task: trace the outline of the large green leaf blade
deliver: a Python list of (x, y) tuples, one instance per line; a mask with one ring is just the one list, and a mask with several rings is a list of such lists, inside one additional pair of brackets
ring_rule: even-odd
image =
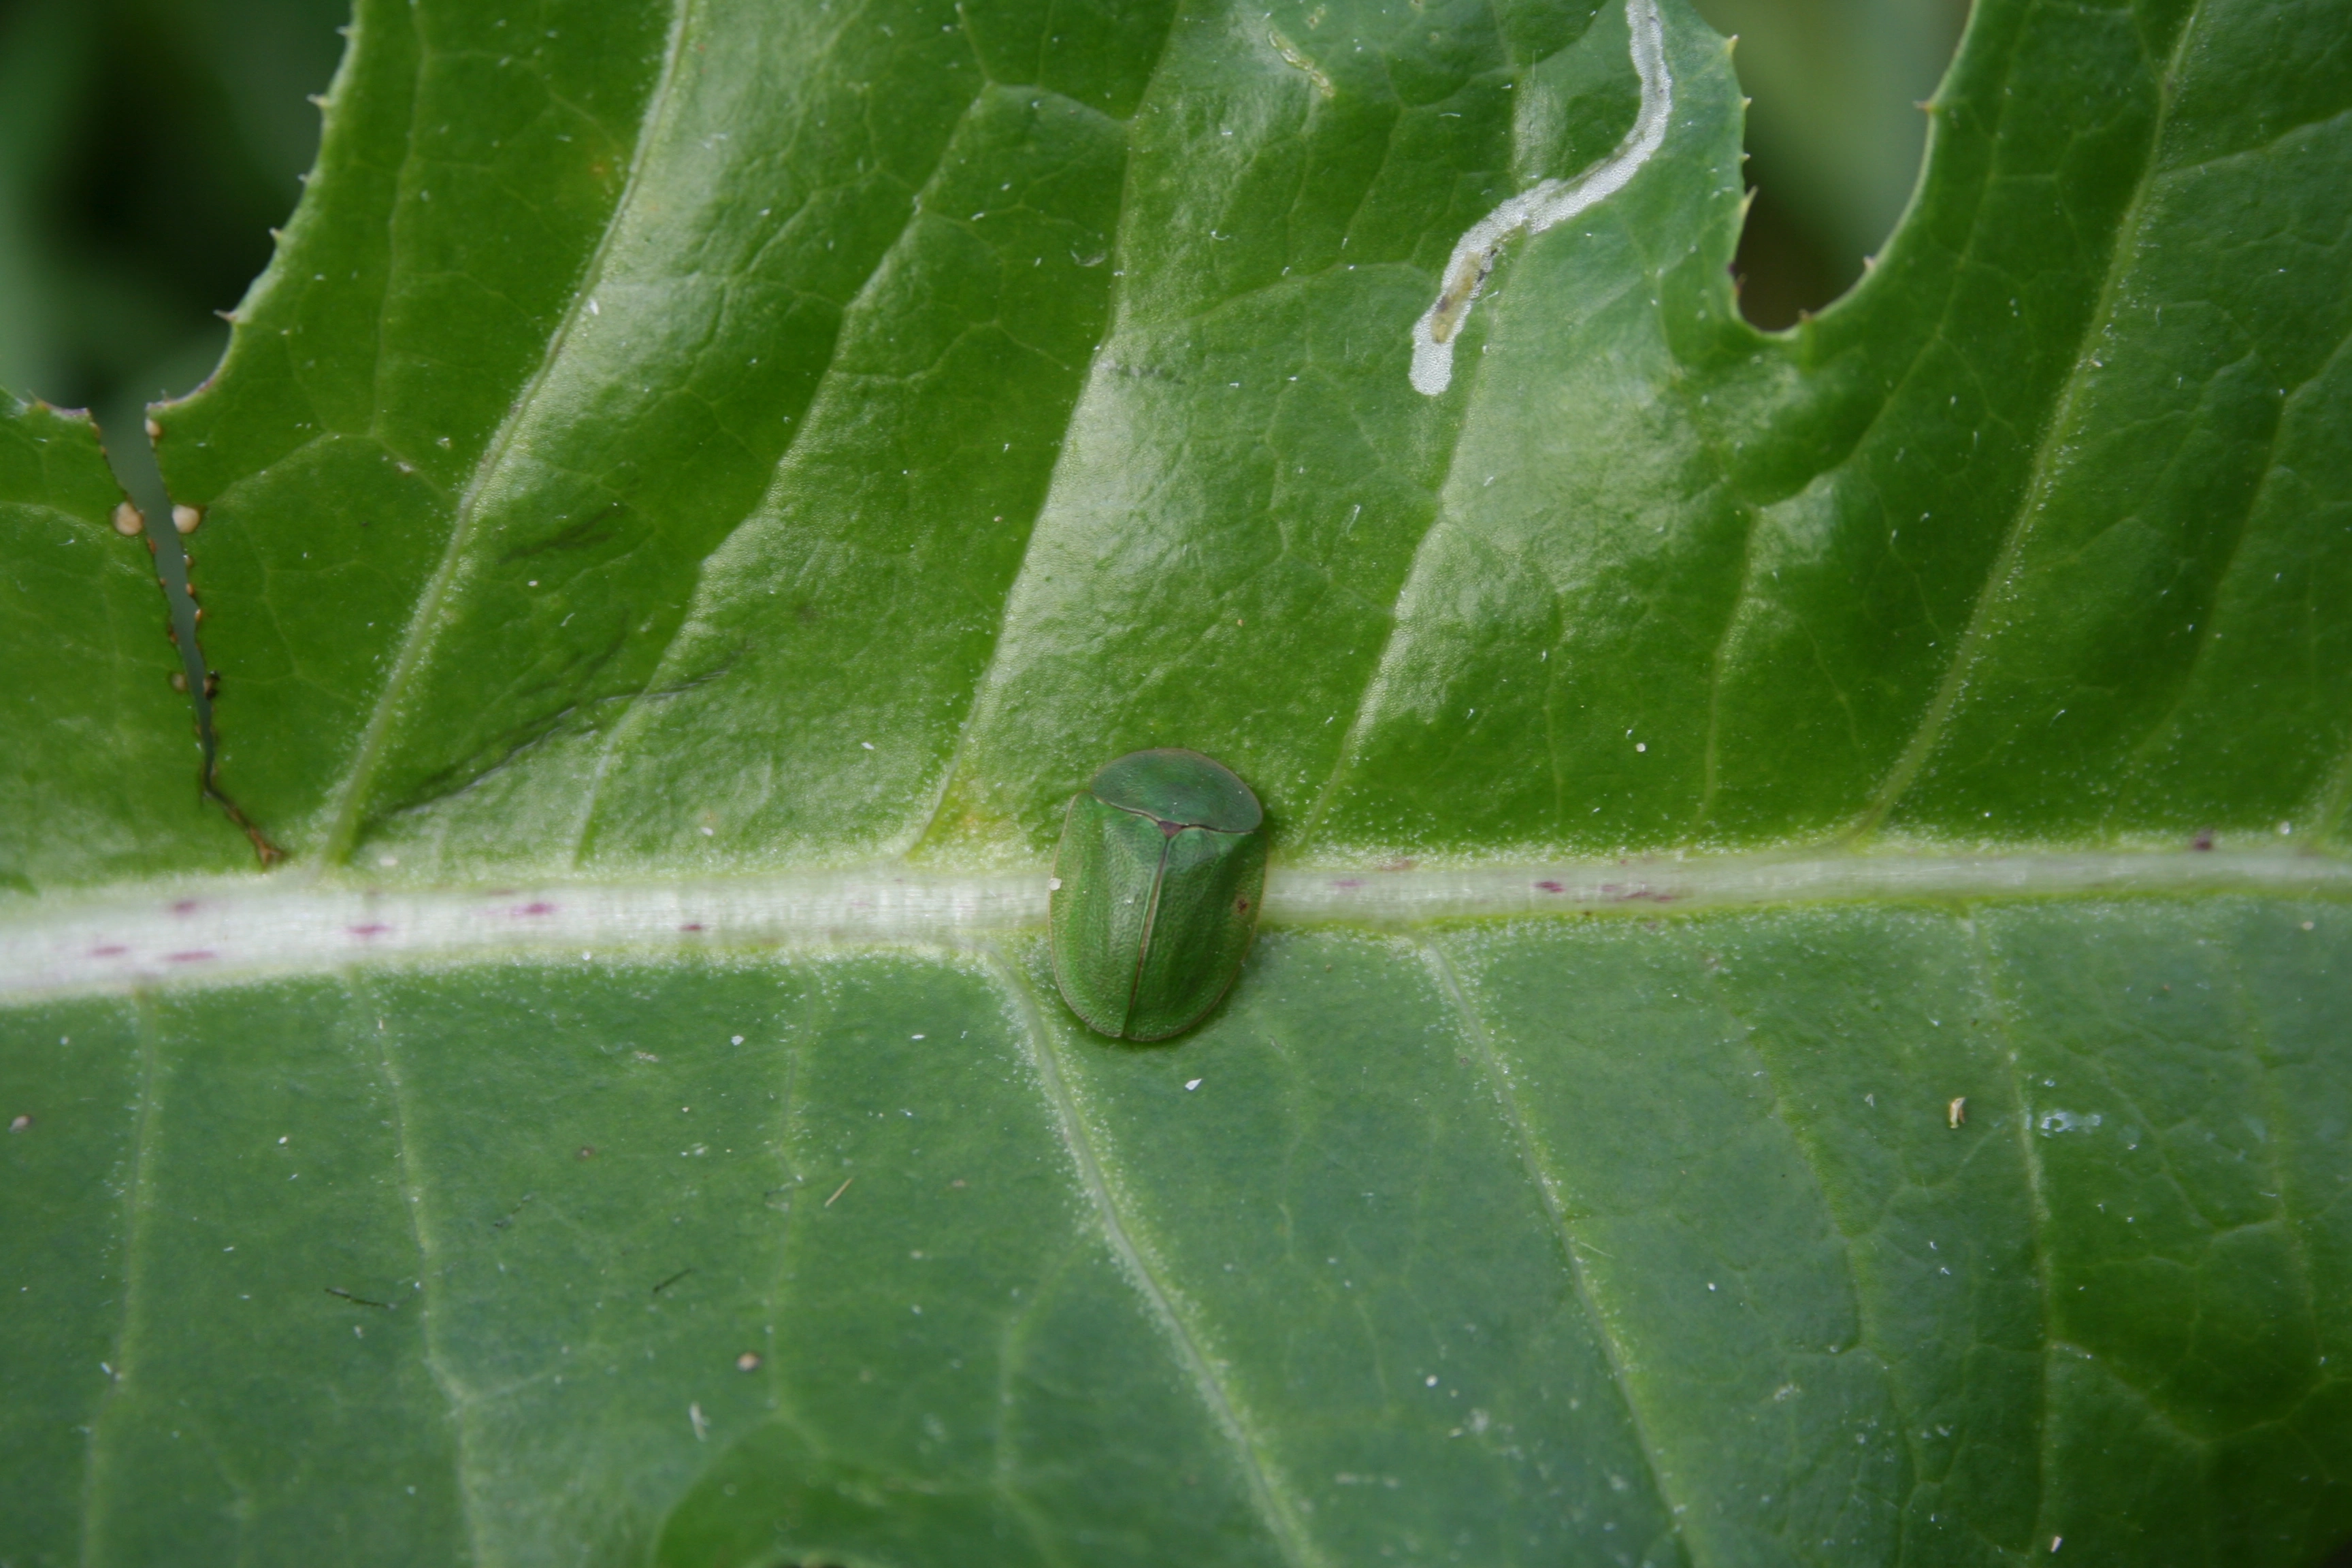
[[(1389, 1547), (1492, 1561), (1982, 1562), (2066, 1542), (2095, 1561), (2139, 1561), (2175, 1538), (2210, 1542), (2212, 1561), (2295, 1561), (2341, 1529), (2347, 1500), (2312, 1479), (2352, 1444), (2338, 1393), (2346, 1070), (2337, 1041), (2348, 931), (2339, 906), (2221, 901), (1722, 914), (1664, 926), (1546, 921), (1402, 937), (1275, 934), (1231, 1008), (1183, 1048), (1107, 1048), (1056, 1011), (1035, 945), (951, 957), (529, 965), (486, 992), (475, 969), (202, 993), (70, 1020), (78, 1066), (133, 1093), (128, 1300), (90, 1368), (89, 1546), (98, 1560), (144, 1560), (165, 1539), (197, 1555), (298, 1556), (327, 1521), (355, 1562), (436, 1549), (517, 1563), (633, 1558), (666, 1530), (676, 1561), (951, 1561), (985, 1541), (992, 1560), (1353, 1562)], [(122, 1266), (87, 1244), (49, 1253), (45, 1295), (77, 1279), (100, 1301)], [(11, 1159), (83, 1158), (89, 1142), (16, 1140)]]
[[(1757, 843), (1848, 830), (2134, 842), (2340, 816), (2347, 731), (2326, 679), (2343, 532), (2300, 499), (2331, 459), (2341, 303), (2299, 280), (2341, 270), (2339, 72), (2315, 66), (2259, 114), (2223, 107), (2242, 66), (2236, 12), (1987, 13), (1937, 103), (1936, 157), (1909, 224), (1856, 298), (1786, 341), (1758, 340), (1730, 308), (1736, 89), (1720, 50), (1675, 26), (1669, 149), (1622, 194), (1570, 226), (1514, 246), (1465, 335), (1465, 375), (1436, 401), (1404, 384), (1405, 331), (1454, 236), (1516, 183), (1602, 155), (1630, 119), (1624, 12), (1587, 19), (1471, 16), (1402, 31), (1369, 14), (1234, 29), (1139, 11), (1055, 46), (913, 12), (888, 32), (716, 9), (572, 60), (642, 123), (625, 172), (613, 122), (583, 156), (608, 189), (499, 243), (542, 302), (501, 325), (439, 300), (488, 266), (439, 234), (429, 149), (384, 190), (344, 181), (394, 221), (299, 226), (237, 341), (254, 365), (164, 421), (225, 525), (205, 574), (218, 624), (227, 779), (287, 840), (338, 861), (366, 840), (409, 868), (836, 865), (908, 849), (953, 862), (1034, 856), (1063, 795), (1102, 752), (1180, 733), (1235, 761), (1315, 854)], [(311, 455), (237, 481), (209, 430), (257, 403), (316, 277), (384, 275), (381, 356), (480, 363), (472, 404), (379, 375), (376, 416), (313, 406)], [(327, 544), (285, 486), (331, 452), (407, 475), (369, 488), (406, 558), (335, 527), (388, 597), (344, 643), (330, 710), (284, 701), (286, 596), (264, 586)], [(438, 23), (367, 22), (331, 116), (328, 161), (368, 134), (370, 72)], [(472, 134), (513, 161), (495, 118)]]
[[(1639, 141), (1639, 5), (1158, 7), (362, 5), (312, 185), (213, 384), (158, 415), (166, 472), (192, 504), (227, 792), (294, 859), (270, 877), (184, 884), (240, 847), (226, 820), (115, 815), (63, 837), (0, 932), (9, 1181), (0, 1547), (39, 1560), (1003, 1563), (1687, 1562), (2308, 1561), (2352, 1525), (2343, 1396), (2347, 958), (2336, 841), (2347, 793), (2341, 186), (2352, 72), (2323, 5), (1984, 5), (1937, 105), (1933, 158), (1907, 223), (1854, 297), (1786, 338), (1749, 331), (1726, 282), (1738, 202), (1738, 93), (1723, 44), (1667, 6), (1664, 143), (1599, 205), (1501, 247), (1438, 396), (1411, 381), (1412, 331), (1496, 204)], [(1229, 1004), (1196, 1036), (1148, 1051), (1094, 1039), (1059, 1007), (1034, 922), (1058, 804), (1108, 755), (1165, 742), (1215, 750), (1264, 795), (1277, 837), (1268, 930)], [(100, 529), (110, 502), (86, 429), (0, 513)], [(115, 567), (63, 589), (76, 637), (136, 586)], [(144, 710), (72, 683), (53, 660), (26, 691), (111, 718)], [(64, 749), (35, 753), (11, 804), (70, 796)], [(179, 716), (93, 749), (100, 773), (152, 754)], [(166, 658), (124, 636), (87, 658), (110, 677)], [(1625, 849), (1761, 852), (1598, 868)]]

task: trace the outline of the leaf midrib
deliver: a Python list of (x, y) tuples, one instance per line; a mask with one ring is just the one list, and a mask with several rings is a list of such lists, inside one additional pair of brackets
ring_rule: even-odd
[[(537, 952), (709, 953), (750, 946), (965, 948), (996, 935), (1043, 927), (1048, 867), (947, 875), (891, 863), (853, 870), (695, 879), (394, 889), (355, 879), (323, 881), (273, 876), (121, 884), (75, 896), (20, 900), (0, 908), (0, 998), (101, 994), (165, 983), (216, 984), (417, 962), (486, 961)], [(1264, 917), (1271, 927), (1413, 928), (1442, 921), (1613, 916), (1869, 902), (1959, 905), (2028, 900), (2245, 895), (2352, 900), (2352, 858), (2274, 844), (2267, 849), (1853, 853), (1811, 858), (1787, 854), (1424, 867), (1284, 866), (1270, 872)]]

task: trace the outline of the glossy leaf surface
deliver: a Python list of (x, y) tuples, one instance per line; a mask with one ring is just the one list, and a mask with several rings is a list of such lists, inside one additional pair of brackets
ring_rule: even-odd
[[(0, 423), (0, 495), (15, 707), (0, 942), (0, 1557), (14, 1562), (1732, 1563), (2308, 1563), (2352, 1531), (2347, 873), (2352, 649), (2352, 35), (2322, 0), (1982, 1), (1935, 113), (1921, 194), (1863, 287), (1789, 337), (1759, 337), (1736, 314), (1738, 101), (1724, 44), (1671, 2), (1644, 89), (1647, 5), (866, 5), (361, 0), (315, 177), (209, 386), (156, 416), (219, 676), (220, 787), (290, 860), (266, 877), (196, 784), (162, 615), (87, 426), (35, 407)], [(1038, 889), (1066, 800), (1109, 757), (1153, 744), (1208, 751), (1257, 789), (1276, 850), (1265, 933), (1217, 1016), (1160, 1050), (1104, 1043), (1056, 1006)], [(1458, 281), (1462, 237), (1504, 204), (1646, 146), (1577, 216), (1500, 243), (1435, 397), (1410, 380), (1413, 325)]]

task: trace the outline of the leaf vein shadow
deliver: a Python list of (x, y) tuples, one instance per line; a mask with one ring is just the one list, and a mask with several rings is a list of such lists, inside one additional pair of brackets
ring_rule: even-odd
[(1175, 1351), (1183, 1372), (1233, 1448), (1254, 1502), (1281, 1555), (1297, 1568), (1326, 1568), (1326, 1560), (1304, 1525), (1301, 1510), (1265, 1455), (1265, 1445), (1250, 1417), (1228, 1389), (1199, 1331), (1144, 1254), (1106, 1175), (1106, 1168), (1058, 1060), (1050, 1028), (1041, 1014), (1034, 991), (1000, 948), (990, 942), (980, 949), (990, 971), (1012, 1005), (1018, 1032), (1087, 1204), (1096, 1215), (1112, 1252)]
[(1433, 943), (1423, 943), (1420, 952), (1436, 984), (1451, 1005), (1510, 1126), (1526, 1171), (1560, 1247), (1579, 1302), (1601, 1348), (1631, 1429), (1646, 1465), (1654, 1492), (1685, 1554), (1695, 1563), (1699, 1556), (1679, 1523), (1682, 1511), (1670, 1487), (1661, 1448), (1631, 1385), (1631, 1356), (1610, 1317), (1601, 1310), (1589, 1280), (1574, 1230), (1558, 1196), (1558, 1189), (1537, 1138), (1483, 1018), (1472, 1002), (1451, 960)]

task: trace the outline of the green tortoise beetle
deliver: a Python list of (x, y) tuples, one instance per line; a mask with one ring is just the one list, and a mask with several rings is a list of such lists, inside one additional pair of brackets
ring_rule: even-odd
[(1170, 748), (1136, 752), (1109, 763), (1068, 804), (1050, 889), (1051, 946), (1056, 983), (1068, 1005), (1088, 1026), (1111, 1037), (1153, 1042), (1182, 1033), (1204, 1016), (1230, 989), (1254, 936), (1267, 858), (1262, 806), (1248, 787), (1223, 765), (1194, 751)]

